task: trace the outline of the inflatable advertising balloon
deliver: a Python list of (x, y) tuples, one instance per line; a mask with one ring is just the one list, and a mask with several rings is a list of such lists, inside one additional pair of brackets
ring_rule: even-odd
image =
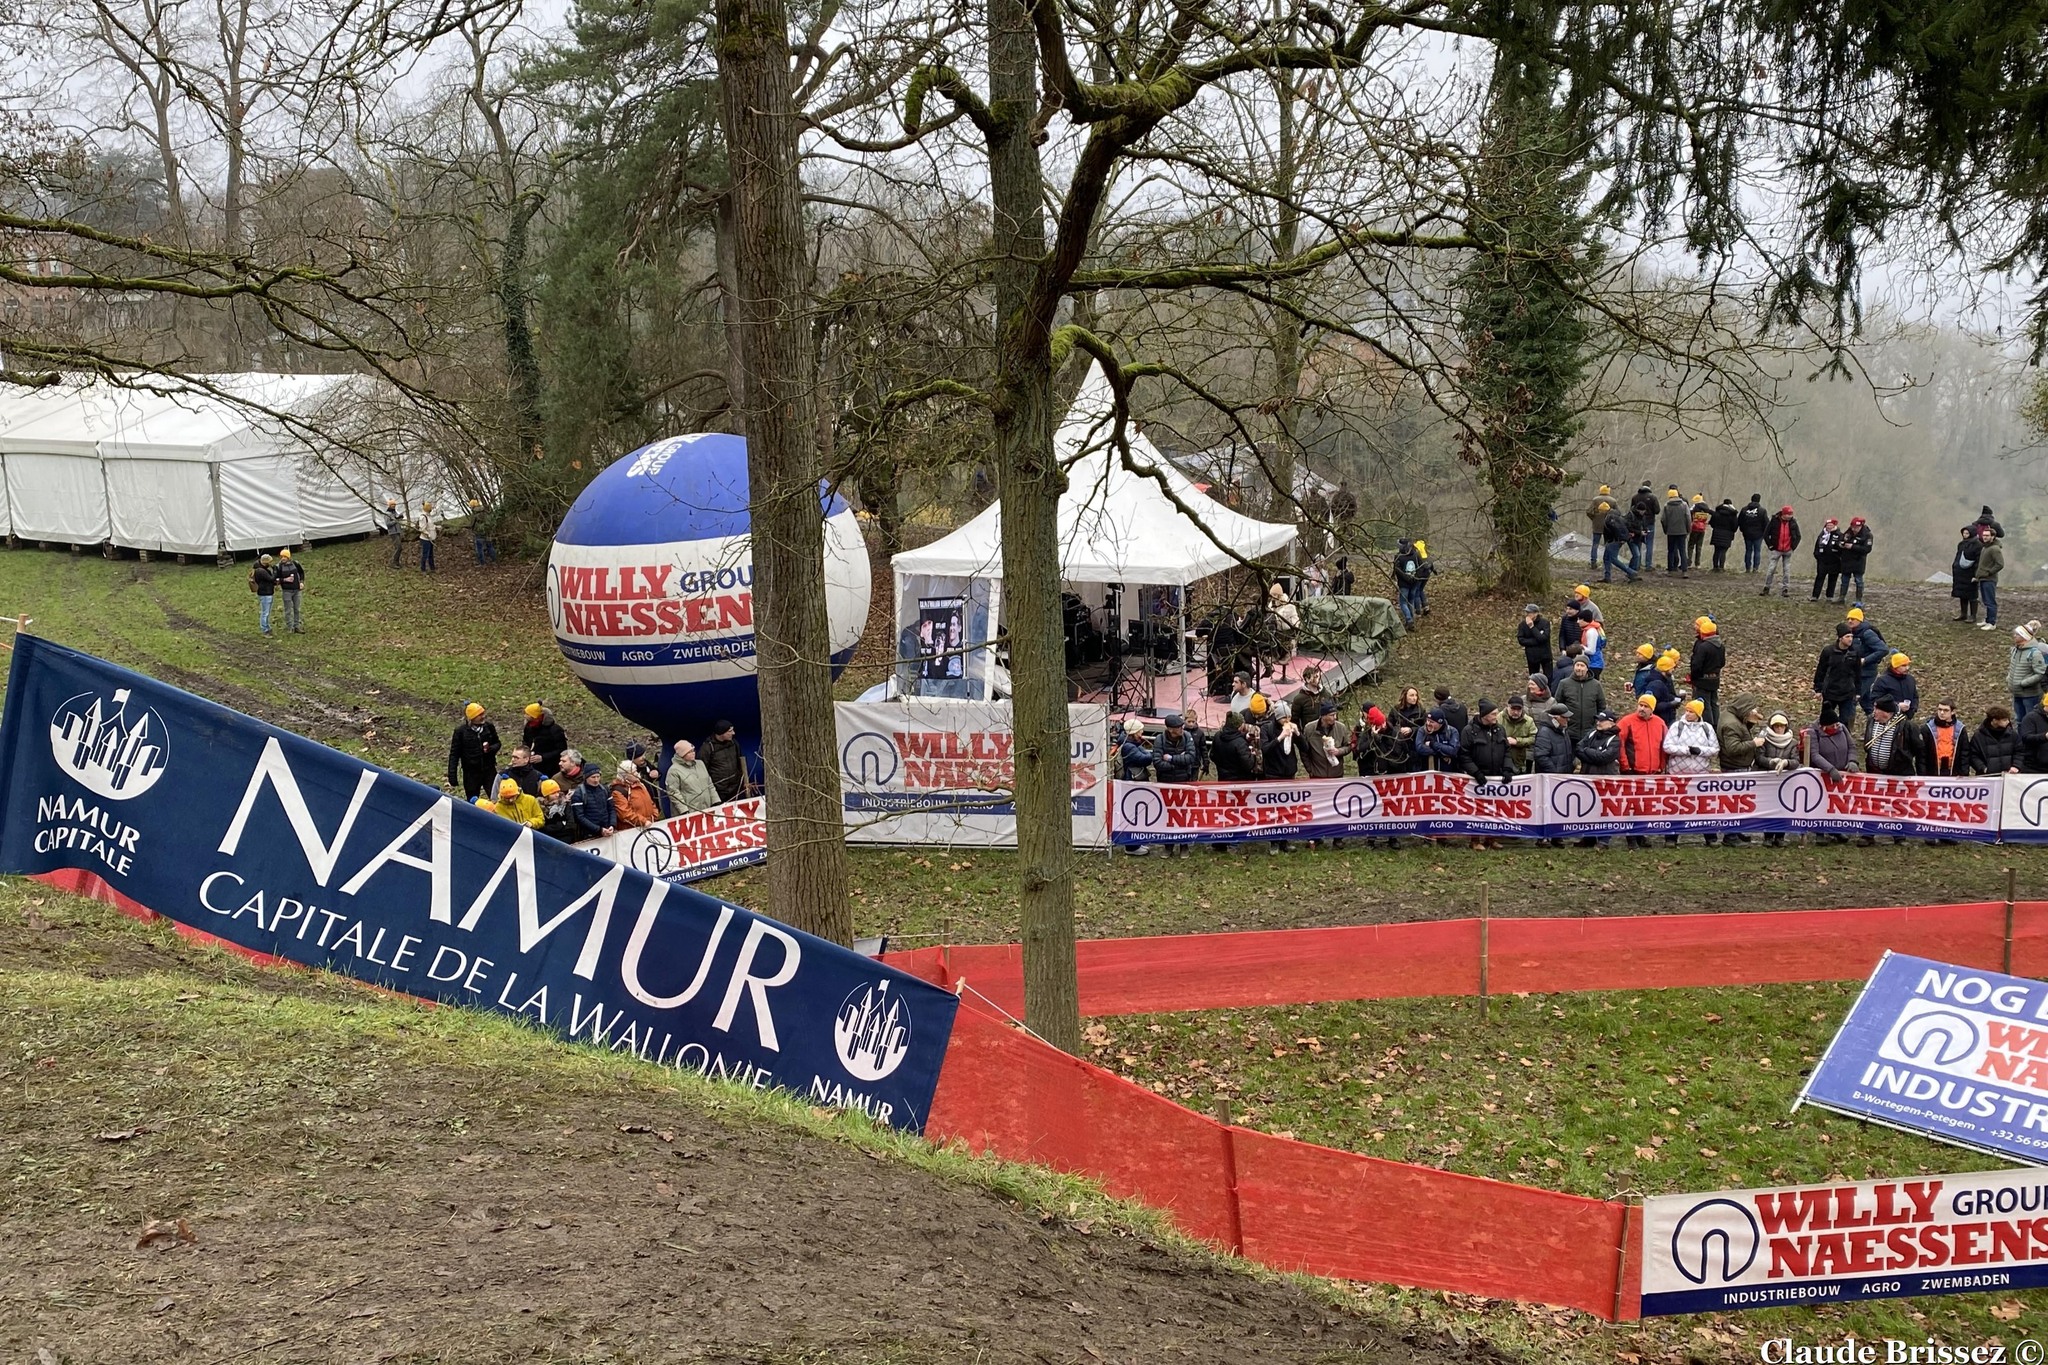
[[(557, 642), (576, 675), (607, 705), (665, 739), (703, 739), (716, 719), (731, 719), (750, 750), (759, 742), (759, 708), (755, 673), (753, 567), (749, 535), (747, 451), (744, 439), (726, 433), (674, 437), (644, 447), (610, 464), (586, 487), (562, 522), (551, 552), (547, 581), (548, 605)], [(826, 543), (822, 573), (835, 667), (843, 667), (862, 633), (872, 592), (868, 555), (855, 515), (834, 495), (820, 491)]]

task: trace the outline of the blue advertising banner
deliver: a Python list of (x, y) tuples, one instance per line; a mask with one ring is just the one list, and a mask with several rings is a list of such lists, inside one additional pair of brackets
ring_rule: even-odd
[(404, 994), (510, 1014), (570, 1039), (763, 1088), (788, 1089), (824, 1106), (853, 1108), (911, 1132), (923, 1129), (958, 1003), (952, 995), (862, 956), (684, 887), (573, 848), (435, 790), (91, 656), (27, 636), (17, 636), (0, 736), (0, 870), (17, 873), (85, 872), (130, 902), (252, 951), (346, 974)]
[(2048, 983), (1887, 952), (1801, 1092), (1799, 1101), (2029, 1164), (2048, 1165)]

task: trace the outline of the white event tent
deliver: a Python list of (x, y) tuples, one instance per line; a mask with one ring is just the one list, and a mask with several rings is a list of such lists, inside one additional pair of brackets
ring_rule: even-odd
[(370, 380), (348, 375), (237, 374), (205, 377), (204, 383), (256, 408), (165, 376), (137, 376), (134, 388), (94, 379), (69, 380), (43, 389), (0, 391), (0, 534), (31, 541), (113, 546), (166, 553), (211, 555), (372, 531), (383, 491), (370, 469), (330, 451), (317, 450), (301, 431), (258, 408), (309, 420), (340, 405), (370, 401)]
[[(1100, 369), (1092, 369), (1055, 439), (1055, 453), (1069, 479), (1057, 513), (1061, 574), (1064, 584), (1091, 607), (1112, 606), (1111, 631), (1146, 615), (1138, 589), (1170, 589), (1172, 611), (1149, 614), (1184, 617), (1187, 587), (1198, 580), (1281, 550), (1297, 537), (1295, 527), (1250, 519), (1205, 495), (1136, 429), (1127, 430), (1128, 457), (1112, 440), (1112, 392)], [(925, 694), (987, 697), (988, 650), (974, 648), (991, 640), (990, 623), (1001, 620), (1001, 523), (999, 502), (938, 541), (893, 557), (900, 660), (967, 647), (954, 678), (917, 688)], [(945, 628), (952, 623), (952, 640), (915, 639), (919, 632)]]

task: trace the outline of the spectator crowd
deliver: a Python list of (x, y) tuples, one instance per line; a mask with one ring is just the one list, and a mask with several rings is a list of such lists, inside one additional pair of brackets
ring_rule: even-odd
[[(1697, 616), (1684, 647), (1651, 641), (1611, 648), (1606, 619), (1590, 584), (1581, 583), (1553, 623), (1539, 603), (1526, 603), (1515, 631), (1528, 673), (1504, 703), (1485, 696), (1467, 703), (1442, 686), (1427, 698), (1410, 685), (1385, 704), (1363, 701), (1349, 714), (1312, 665), (1284, 701), (1262, 690), (1265, 680), (1243, 671), (1231, 677), (1229, 707), (1213, 738), (1172, 713), (1156, 735), (1143, 719), (1125, 720), (1116, 753), (1119, 776), (1136, 780), (1256, 782), (1443, 771), (1495, 782), (1530, 773), (1653, 774), (1817, 769), (1831, 781), (1851, 772), (1924, 777), (2048, 772), (2048, 645), (2036, 620), (2012, 629), (2006, 674), (2007, 699), (1967, 718), (1953, 697), (1923, 699), (1911, 657), (1888, 642), (1860, 599), (1849, 606), (1816, 654), (1811, 680), (1812, 718), (1798, 720), (1746, 693), (1721, 699), (1730, 648), (1713, 616)], [(1977, 549), (1971, 582), (2003, 535), (1988, 509), (1964, 540)], [(1845, 570), (1860, 588), (1861, 560)], [(1959, 591), (1957, 621), (1971, 620)], [(1995, 612), (1995, 595), (1980, 598), (1988, 615)], [(1865, 546), (1869, 528), (1851, 519)]]
[(731, 721), (716, 720), (701, 744), (681, 739), (671, 747), (665, 771), (659, 759), (661, 743), (628, 742), (622, 760), (609, 772), (574, 749), (551, 709), (539, 701), (526, 705), (519, 742), (507, 753), (496, 725), (482, 703), (470, 702), (450, 739), (446, 778), (449, 790), (459, 790), (474, 804), (566, 842), (583, 842), (743, 798), (757, 791)]

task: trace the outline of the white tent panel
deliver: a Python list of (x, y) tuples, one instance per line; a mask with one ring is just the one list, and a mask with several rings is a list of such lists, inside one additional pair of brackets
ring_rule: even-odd
[(214, 466), (218, 471), (223, 543), (231, 551), (295, 546), (305, 539), (293, 457), (288, 453), (240, 460)]
[(0, 457), (0, 536), (13, 535), (12, 503), (7, 494), (4, 467), (4, 457)]
[(107, 461), (104, 466), (112, 539), (117, 545), (160, 552), (209, 555), (215, 552), (218, 538), (209, 465), (194, 461), (125, 460)]
[(109, 538), (110, 527), (102, 465), (96, 457), (8, 451), (4, 459), (14, 534), (24, 539), (79, 544), (96, 544)]
[(368, 533), (377, 528), (371, 506), (364, 496), (352, 491), (317, 455), (305, 453), (297, 461), (297, 488), (305, 538), (309, 540)]
[[(1128, 434), (1129, 462), (1111, 441), (1111, 394), (1105, 377), (1093, 370), (1055, 438), (1055, 452), (1069, 477), (1058, 511), (1061, 578), (1066, 582), (1184, 585), (1282, 549), (1296, 537), (1295, 527), (1250, 519), (1209, 498), (1135, 430)], [(896, 574), (994, 578), (1002, 576), (1000, 505), (996, 503), (955, 531), (932, 544), (897, 555), (892, 562)]]

